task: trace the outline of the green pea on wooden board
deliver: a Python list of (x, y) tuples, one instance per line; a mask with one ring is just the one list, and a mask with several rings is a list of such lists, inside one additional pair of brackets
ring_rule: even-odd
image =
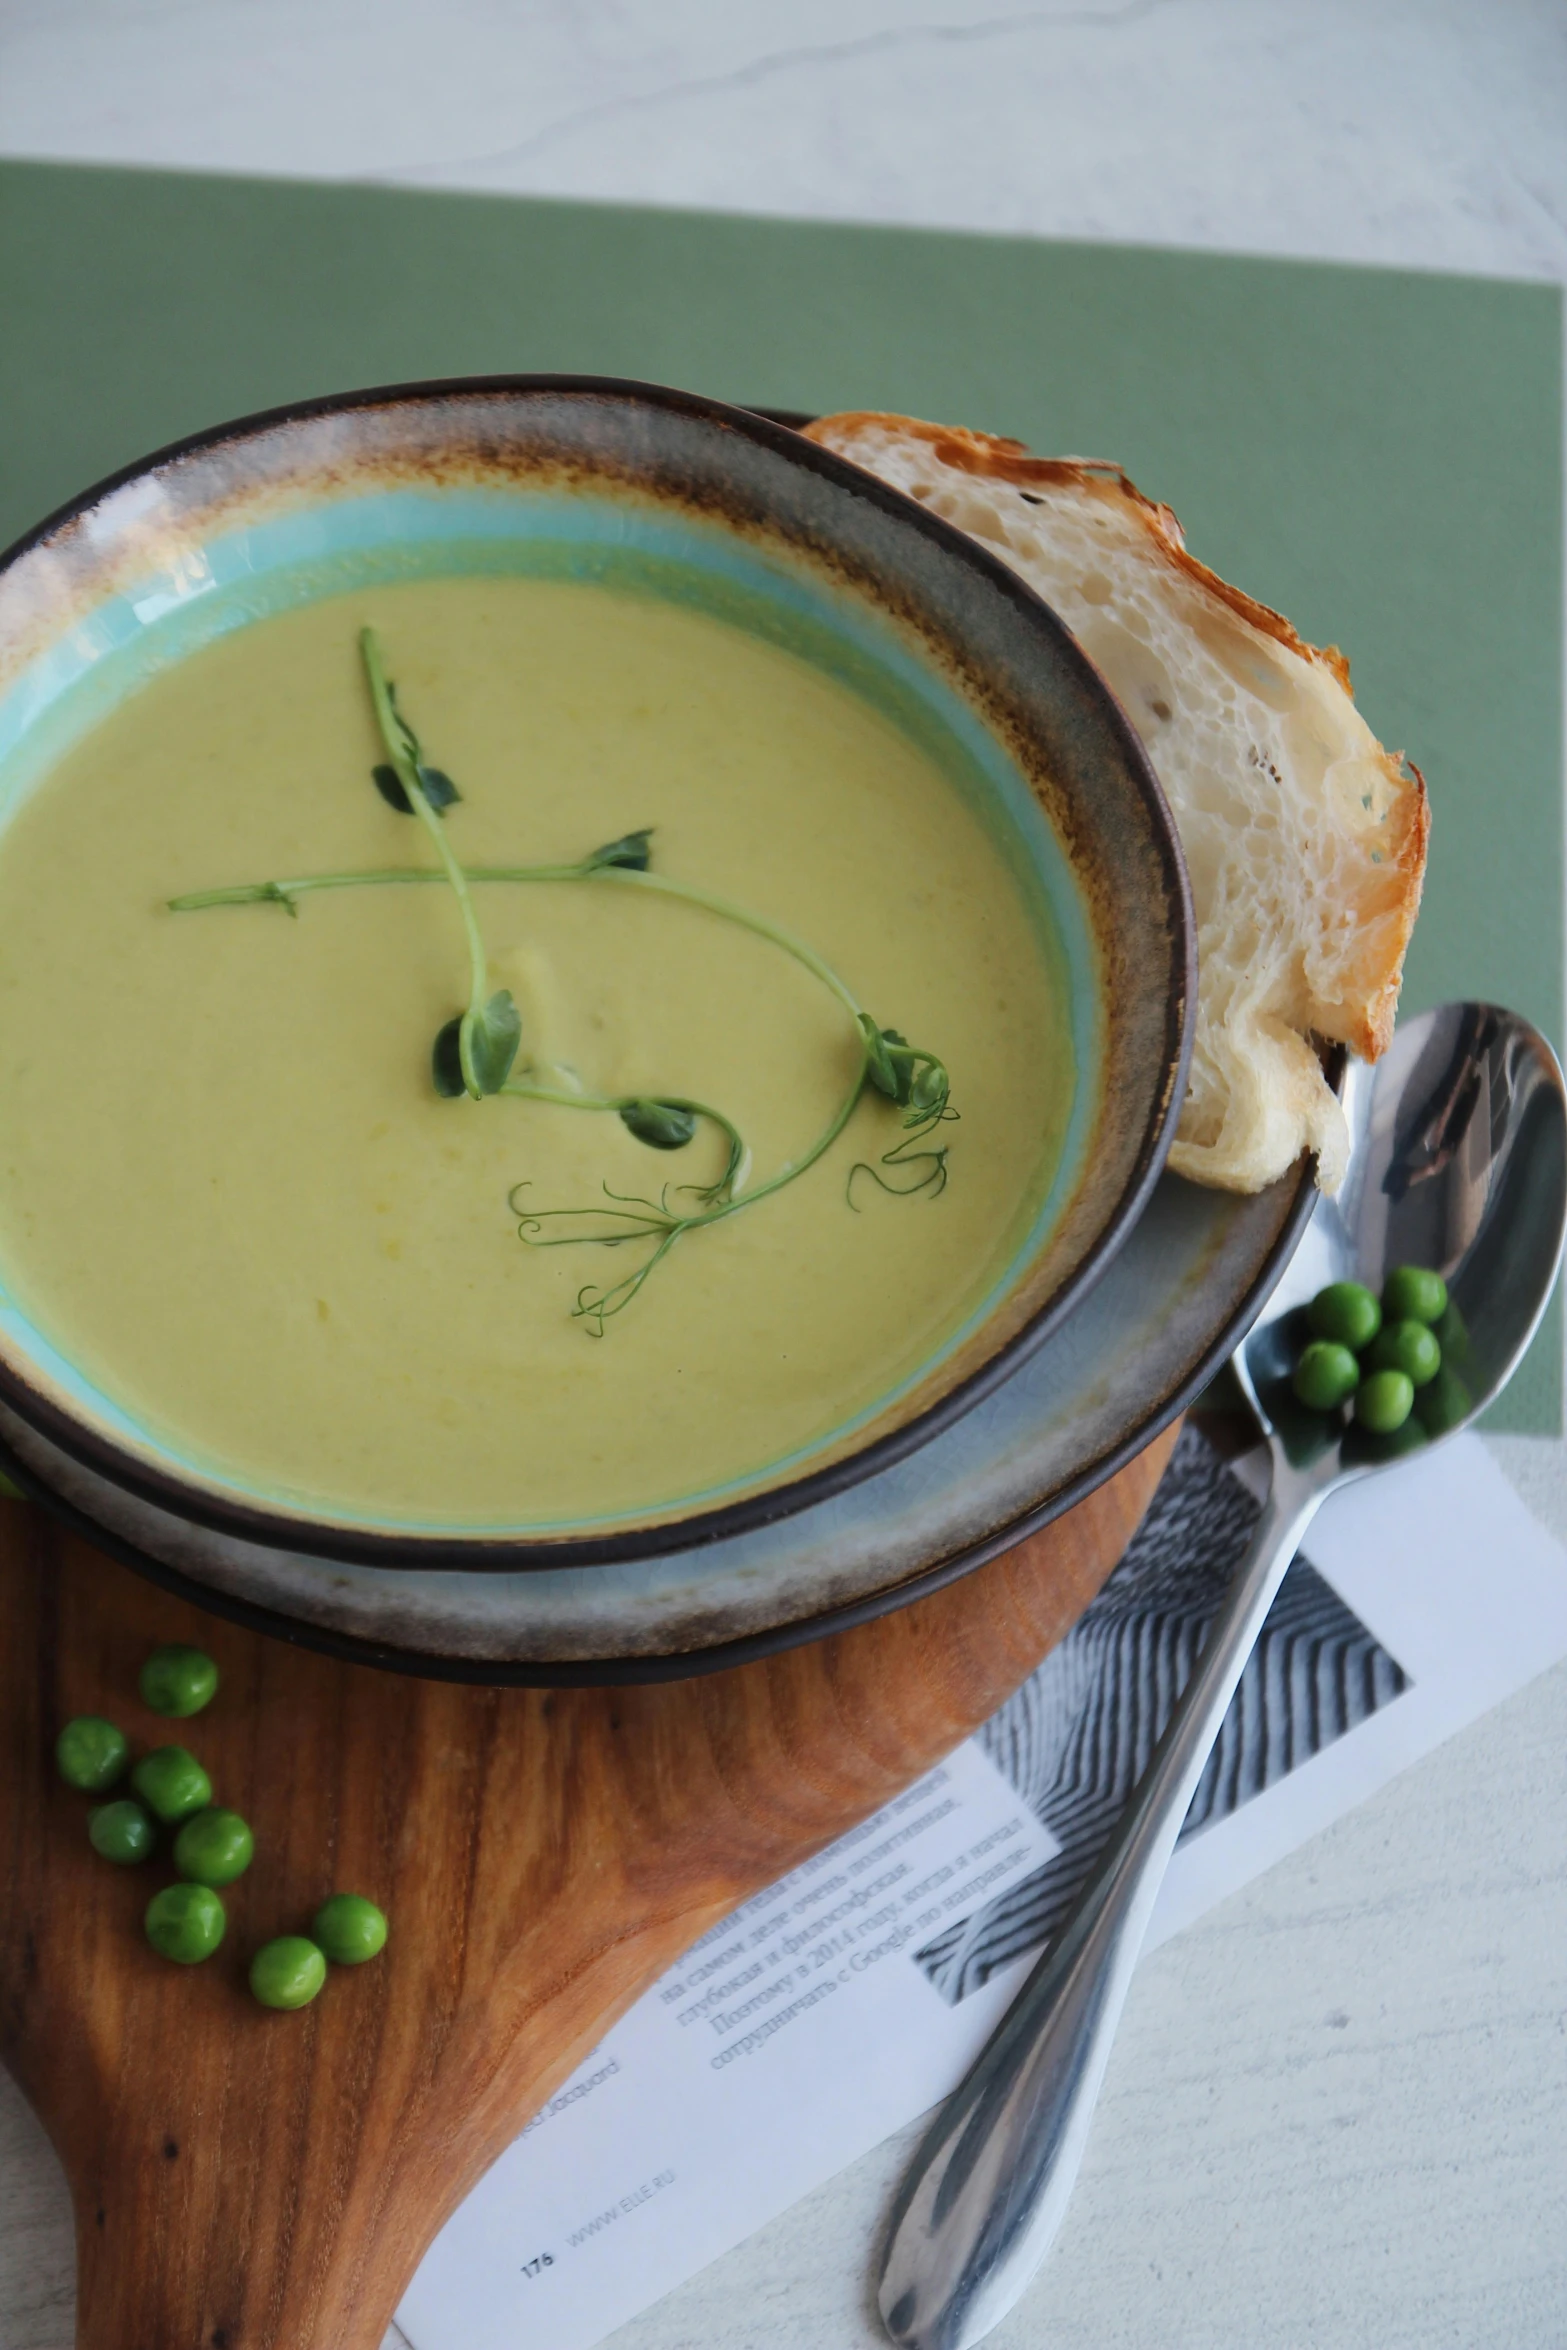
[(203, 1652), (190, 1646), (166, 1645), (155, 1650), (141, 1670), (139, 1685), (142, 1698), (151, 1710), (167, 1718), (189, 1718), (204, 1709), (215, 1695), (219, 1682), (218, 1666)]
[(150, 1857), (155, 1847), (156, 1835), (152, 1821), (141, 1804), (129, 1798), (120, 1798), (95, 1808), (88, 1817), (88, 1836), (93, 1849), (102, 1857), (121, 1866), (136, 1865)]
[(174, 1826), (210, 1805), (213, 1793), (208, 1775), (194, 1756), (181, 1747), (170, 1745), (155, 1750), (139, 1760), (131, 1773), (131, 1783), (136, 1793), (164, 1825)]
[(59, 1775), (69, 1785), (82, 1792), (101, 1793), (115, 1785), (125, 1772), (129, 1759), (128, 1741), (114, 1724), (100, 1717), (83, 1716), (66, 1723), (56, 1742), (55, 1755)]
[(248, 1867), (254, 1855), (254, 1837), (249, 1826), (240, 1814), (222, 1807), (210, 1807), (192, 1814), (180, 1828), (173, 1847), (173, 1863), (183, 1878), (208, 1887), (222, 1887), (236, 1880)]
[(315, 1940), (330, 1961), (339, 1965), (357, 1965), (376, 1957), (384, 1947), (389, 1933), (387, 1917), (374, 1903), (359, 1895), (342, 1893), (331, 1896), (316, 1913), (312, 1929)]
[[(89, 1814), (88, 1837), (95, 1851), (117, 1865), (132, 1866), (150, 1857), (158, 1841), (154, 1820), (177, 1830), (171, 1855), (181, 1881), (161, 1889), (147, 1905), (144, 1923), (147, 1940), (160, 1955), (183, 1965), (199, 1964), (221, 1947), (227, 1916), (217, 1889), (237, 1881), (254, 1859), (254, 1834), (241, 1814), (212, 1802), (212, 1783), (200, 1762), (185, 1748), (170, 1744), (140, 1757), (129, 1775), (134, 1794), (99, 1805)], [(354, 1967), (375, 1958), (386, 1945), (389, 1921), (377, 1905), (358, 1893), (335, 1893), (316, 1912), (313, 1939), (297, 1935), (278, 1936), (257, 1949), (249, 1969), (250, 1988), (259, 2003), (278, 2010), (299, 2009), (314, 2000), (325, 1983), (329, 1962)], [(138, 1680), (146, 1706), (167, 1718), (185, 1718), (202, 1710), (216, 1693), (219, 1677), (213, 1659), (194, 1647), (166, 1643), (148, 1656)], [(103, 1793), (123, 1777), (129, 1763), (129, 1745), (118, 1727), (102, 1717), (81, 1716), (66, 1724), (55, 1744), (56, 1765), (67, 1784), (89, 1793)]]
[(311, 2003), (326, 1981), (327, 1961), (318, 1944), (302, 1936), (282, 1936), (266, 1943), (255, 1954), (248, 1974), (252, 1994), (262, 2005), (281, 2010), (295, 2010)]
[(196, 1964), (211, 1956), (221, 1944), (226, 1926), (225, 1908), (216, 1891), (200, 1885), (180, 1883), (165, 1887), (150, 1900), (145, 1918), (146, 1938), (161, 1955), (182, 1964)]

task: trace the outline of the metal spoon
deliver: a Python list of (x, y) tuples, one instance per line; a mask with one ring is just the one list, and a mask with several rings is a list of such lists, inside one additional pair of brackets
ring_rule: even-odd
[[(1169, 1857), (1246, 1660), (1310, 1519), (1333, 1489), (1468, 1424), (1503, 1388), (1536, 1329), (1555, 1279), (1567, 1217), (1567, 1096), (1553, 1051), (1523, 1018), (1487, 1004), (1452, 1004), (1408, 1022), (1375, 1068), (1352, 1062), (1344, 1086), (1352, 1155), (1339, 1198), (1322, 1200), (1259, 1325), (1235, 1358), (1235, 1370), (1272, 1453), (1272, 1489), (1220, 1615), (1110, 1845), (988, 2046), (938, 2115), (911, 2163), (895, 2205), (877, 2295), (888, 2334), (907, 2350), (970, 2350), (1003, 2318), (1035, 2275), (1065, 2214), (1117, 2024)], [(1417, 1397), (1417, 1418), (1394, 1438), (1375, 1438), (1296, 1404), (1288, 1385), (1309, 1299), (1328, 1281), (1353, 1277), (1376, 1291), (1399, 1263), (1441, 1270), (1450, 1288), (1442, 1372)]]

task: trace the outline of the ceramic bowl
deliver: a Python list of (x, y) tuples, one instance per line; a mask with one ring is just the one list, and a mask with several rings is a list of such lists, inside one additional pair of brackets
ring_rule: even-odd
[(863, 1621), (927, 1595), (1049, 1523), (1141, 1451), (1205, 1386), (1250, 1328), (1309, 1225), (1318, 1198), (1309, 1162), (1257, 1197), (1201, 1189), (1166, 1172), (1122, 1250), (1064, 1324), (988, 1396), (909, 1455), (778, 1521), (642, 1560), (505, 1573), (347, 1564), (241, 1540), (149, 1503), (65, 1454), (0, 1403), (0, 1465), (85, 1538), (180, 1597), (260, 1631), (379, 1668), (485, 1684), (570, 1685), (667, 1680), (740, 1663)]
[(301, 405), (203, 434), (120, 475), (50, 520), (0, 562), (0, 829), (58, 750), (155, 670), (269, 614), (368, 583), (480, 570), (629, 584), (711, 610), (835, 674), (940, 753), (997, 838), (1068, 969), (1076, 1085), (1065, 1152), (1047, 1201), (980, 1308), (909, 1380), (807, 1448), (724, 1487), (614, 1518), (566, 1525), (532, 1523), (523, 1494), (511, 1522), (460, 1528), (305, 1506), (141, 1425), (131, 1403), (94, 1383), (0, 1283), (0, 1400), (13, 1418), (104, 1482), (176, 1518), (261, 1548), (377, 1567), (507, 1572), (635, 1561), (734, 1536), (820, 1502), (916, 1451), (1014, 1374), (1085, 1295), (1132, 1229), (1158, 1176), (1181, 1103), (1195, 1001), (1193, 928), (1184, 869), (1170, 814), (1135, 733), (1064, 628), (1007, 567), (911, 502), (781, 426), (692, 396), (629, 383), (540, 377), (405, 387)]

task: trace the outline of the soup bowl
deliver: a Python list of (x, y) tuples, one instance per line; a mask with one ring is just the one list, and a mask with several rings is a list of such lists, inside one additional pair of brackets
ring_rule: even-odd
[[(1195, 1008), (1195, 945), (1187, 881), (1172, 819), (1136, 734), (1062, 625), (1007, 567), (934, 516), (783, 426), (687, 393), (600, 379), (528, 377), (400, 387), (302, 404), (198, 435), (91, 490), (0, 559), (0, 864), (10, 823), (68, 748), (153, 678), (235, 632), (329, 596), (390, 583), (479, 575), (604, 584), (692, 609), (805, 662), (851, 692), (935, 761), (996, 843), (1063, 977), (1073, 1073), (1064, 1137), (1048, 1182), (1004, 1265), (957, 1327), (864, 1408), (717, 1485), (565, 1521), (532, 1512), (521, 1472), (515, 1508), (475, 1525), (308, 1496), (169, 1433), (27, 1305), (23, 1238), (0, 1234), (0, 1408), (15, 1451), (67, 1462), (171, 1522), (324, 1564), (508, 1573), (639, 1561), (717, 1543), (815, 1506), (916, 1452), (1015, 1374), (1083, 1298), (1133, 1229), (1159, 1175), (1181, 1105)], [(115, 1246), (112, 1219), (83, 1246)]]

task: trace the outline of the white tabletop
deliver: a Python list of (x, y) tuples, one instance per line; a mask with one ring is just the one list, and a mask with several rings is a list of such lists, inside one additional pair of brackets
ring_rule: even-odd
[[(208, 0), (0, 0), (0, 152), (298, 174), (1118, 239), (1567, 279), (1567, 11), (1555, 0), (1067, 0), (1044, 6), (893, 0)], [(1567, 1665), (1537, 1682), (1144, 1962), (1133, 1991), (1074, 2205), (1045, 2275), (994, 2339), (996, 2350), (1360, 2350), (1547, 2350), (1567, 2333)], [(859, 2350), (882, 2342), (867, 2290), (868, 2253), (911, 2133), (878, 2149), (613, 2337), (615, 2350)], [(73, 2330), (70, 2209), (54, 2156), (8, 2079), (0, 2073), (0, 2350), (69, 2350)], [(1531, 1508), (1567, 1540), (1567, 1445), (1495, 1439), (1494, 1453)]]

